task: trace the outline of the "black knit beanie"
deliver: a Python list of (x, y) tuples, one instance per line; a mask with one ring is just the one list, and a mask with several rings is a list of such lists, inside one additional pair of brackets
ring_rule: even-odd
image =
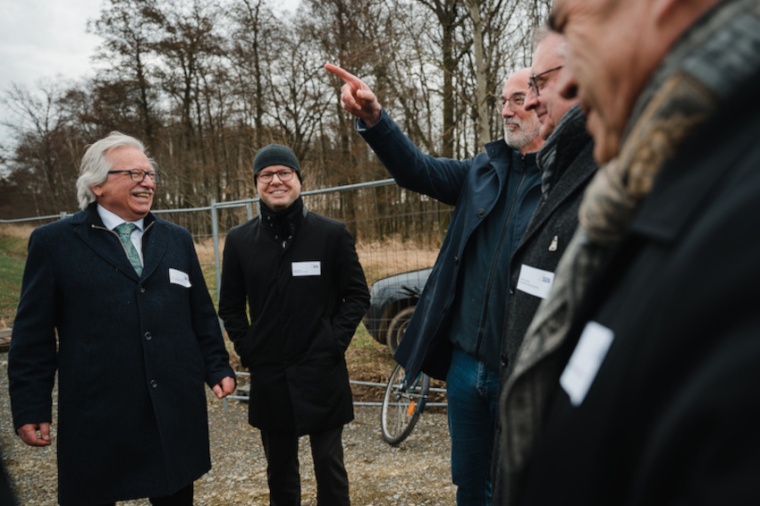
[(300, 180), (301, 176), (300, 166), (293, 150), (286, 146), (278, 144), (270, 144), (258, 150), (254, 158), (253, 165), (254, 176), (265, 168), (274, 165), (281, 165), (289, 167), (295, 170)]

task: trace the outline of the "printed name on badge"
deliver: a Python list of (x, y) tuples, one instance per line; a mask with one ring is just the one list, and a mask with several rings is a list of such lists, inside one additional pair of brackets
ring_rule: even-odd
[(179, 270), (171, 268), (169, 270), (169, 277), (170, 283), (177, 284), (187, 288), (191, 287), (190, 279), (188, 274)]
[(560, 384), (569, 396), (572, 404), (577, 407), (582, 403), (614, 339), (614, 334), (612, 330), (592, 321), (587, 324), (571, 357), (560, 378)]
[(554, 273), (536, 268), (523, 264), (520, 271), (517, 287), (517, 289), (543, 299), (545, 299), (548, 295), (554, 279)]
[(294, 277), (301, 276), (321, 276), (321, 261), (310, 261), (308, 262), (292, 262), (292, 274)]

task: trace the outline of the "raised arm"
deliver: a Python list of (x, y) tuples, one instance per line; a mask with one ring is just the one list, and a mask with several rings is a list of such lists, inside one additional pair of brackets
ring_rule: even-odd
[(380, 119), (381, 112), (382, 108), (375, 95), (365, 83), (355, 76), (337, 66), (330, 64), (326, 64), (324, 68), (345, 82), (341, 89), (341, 106), (348, 112), (359, 118), (368, 126), (374, 126)]

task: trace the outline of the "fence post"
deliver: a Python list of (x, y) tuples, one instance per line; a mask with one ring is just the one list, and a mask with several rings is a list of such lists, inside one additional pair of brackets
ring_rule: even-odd
[(215, 282), (216, 300), (218, 305), (221, 280), (220, 256), (219, 249), (219, 231), (218, 212), (216, 204), (216, 199), (212, 198), (210, 205), (213, 243), (215, 267)]

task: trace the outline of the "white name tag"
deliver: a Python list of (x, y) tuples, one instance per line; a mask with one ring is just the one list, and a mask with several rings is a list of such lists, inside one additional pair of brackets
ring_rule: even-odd
[(321, 261), (311, 261), (309, 262), (292, 262), (292, 274), (294, 277), (299, 276), (321, 276)]
[(170, 283), (177, 284), (190, 289), (191, 285), (190, 280), (188, 274), (178, 270), (171, 268), (169, 270), (169, 277)]
[(577, 407), (582, 403), (613, 341), (614, 335), (612, 330), (592, 321), (587, 324), (571, 357), (560, 378), (560, 384), (569, 396), (572, 404)]
[(517, 289), (545, 300), (548, 295), (554, 279), (554, 273), (536, 268), (523, 264), (520, 271), (517, 287)]

